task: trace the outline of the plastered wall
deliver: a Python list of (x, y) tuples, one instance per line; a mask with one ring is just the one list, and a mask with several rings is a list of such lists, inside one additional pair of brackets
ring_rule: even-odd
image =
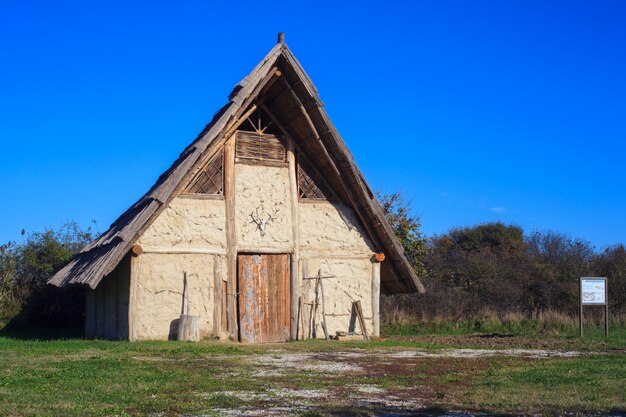
[(173, 254), (155, 253), (144, 253), (137, 258), (134, 266), (135, 280), (135, 303), (133, 332), (135, 340), (152, 339), (175, 339), (178, 326), (178, 320), (184, 308), (186, 313), (186, 303), (183, 299), (184, 271), (187, 275), (190, 314), (199, 316), (199, 327), (201, 337), (207, 337), (213, 333), (213, 315), (214, 285), (213, 274), (215, 262), (224, 262), (222, 256), (206, 254), (191, 254), (177, 253)]
[(139, 239), (138, 244), (146, 247), (175, 248), (226, 248), (225, 222), (225, 204), (223, 200), (198, 199), (183, 196), (175, 198)]
[[(370, 260), (361, 258), (343, 259), (333, 258), (329, 259), (317, 258), (309, 258), (301, 262), (303, 273), (311, 277), (317, 276), (319, 270), (323, 278), (324, 305), (328, 329), (331, 336), (335, 335), (337, 331), (362, 333), (355, 312), (352, 307), (352, 302), (360, 300), (366, 325), (370, 334), (373, 329), (371, 302), (372, 298), (372, 264)], [(317, 297), (319, 303), (316, 315), (314, 305), (316, 298), (316, 280), (303, 280), (302, 293), (305, 304), (305, 334), (309, 337), (324, 338), (324, 333), (322, 327), (322, 289), (318, 288)]]
[[(252, 165), (237, 163), (235, 167), (235, 213), (237, 246), (247, 248), (259, 247), (270, 248), (292, 248), (293, 242), (289, 172), (287, 167), (277, 167), (257, 165)], [(253, 222), (252, 215), (258, 220), (267, 222), (263, 234), (258, 225)], [(275, 216), (272, 220), (267, 220), (269, 215)]]
[(369, 256), (374, 251), (373, 247), (351, 209), (340, 203), (332, 203), (324, 201), (318, 202), (299, 202), (300, 222), (300, 250), (304, 253), (309, 252), (335, 254), (339, 253), (347, 255), (352, 254)]

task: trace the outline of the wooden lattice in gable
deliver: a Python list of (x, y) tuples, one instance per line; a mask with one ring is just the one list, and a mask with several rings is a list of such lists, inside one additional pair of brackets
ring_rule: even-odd
[(224, 195), (224, 157), (223, 150), (220, 150), (217, 154), (210, 159), (198, 172), (185, 191), (186, 195), (187, 194)]
[(284, 143), (284, 139), (280, 136), (270, 134), (266, 134), (254, 132), (238, 131), (236, 139), (235, 156), (238, 160), (257, 161), (261, 161), (286, 162), (286, 148)]
[(312, 165), (308, 159), (304, 155), (300, 154), (298, 156), (298, 183), (299, 197), (302, 199), (325, 200), (330, 199), (331, 194), (328, 186), (316, 169)]

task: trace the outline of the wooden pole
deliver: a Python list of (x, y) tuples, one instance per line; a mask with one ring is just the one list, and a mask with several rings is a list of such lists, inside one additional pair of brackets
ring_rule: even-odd
[(302, 340), (306, 340), (305, 328), (304, 313), (304, 306), (302, 296), (300, 296), (299, 299), (299, 308), (300, 314), (301, 326)]
[(364, 340), (369, 340), (369, 339), (365, 322), (362, 311), (361, 303), (360, 300), (356, 300), (358, 301), (353, 302), (354, 307), (356, 312), (359, 323), (362, 330)]
[(583, 337), (583, 312), (582, 291), (582, 279), (580, 279), (579, 282), (579, 331), (580, 337)]
[[(309, 312), (307, 331), (305, 335), (305, 337), (312, 337), (312, 330), (311, 326), (313, 315), (313, 305), (311, 305), (311, 308)], [(304, 258), (306, 259), (302, 259), (302, 276), (304, 277), (308, 276), (308, 259)], [(307, 295), (310, 291), (310, 285), (306, 287), (307, 289)], [(303, 294), (303, 301), (304, 303), (304, 298), (305, 294)]]
[(605, 278), (604, 282), (605, 296), (605, 312), (605, 337), (608, 337), (609, 333), (609, 331), (608, 306), (609, 301), (608, 298), (608, 286), (606, 278)]
[(128, 317), (129, 337), (129, 341), (136, 341), (135, 327), (135, 320), (137, 304), (138, 278), (139, 266), (141, 262), (142, 257), (131, 257), (130, 262), (130, 277), (129, 294)]
[(608, 337), (609, 333), (609, 329), (608, 310), (608, 301), (605, 305), (605, 337)]
[[(187, 274), (188, 273), (184, 272), (183, 289), (182, 296), (181, 315), (185, 315), (185, 298), (187, 294)], [(187, 314), (189, 309), (188, 302), (188, 297), (187, 300)]]
[(222, 285), (221, 262), (221, 256), (213, 256), (214, 264), (213, 270), (214, 280), (213, 303), (214, 301), (213, 310), (213, 332), (215, 337), (221, 338), (221, 323), (222, 307), (221, 303), (222, 293)]
[(290, 336), (292, 340), (297, 340), (297, 332), (298, 320), (297, 313), (299, 308), (298, 303), (298, 299), (301, 294), (300, 288), (299, 271), (299, 261), (300, 257), (299, 252), (300, 247), (299, 224), (299, 214), (298, 191), (296, 172), (296, 160), (293, 142), (290, 138), (287, 138), (287, 158), (289, 166), (290, 194), (292, 229), (293, 252), (291, 258), (291, 279), (290, 324), (291, 334)]
[(377, 337), (380, 335), (380, 272), (381, 264), (378, 262), (373, 262), (372, 265), (372, 314), (373, 331), (373, 335)]
[(319, 285), (321, 281), (319, 279), (315, 281), (315, 298), (313, 306), (313, 312), (311, 320), (311, 334), (313, 338), (317, 338), (316, 321), (317, 317), (317, 313), (319, 302)]
[(321, 277), (321, 269), (318, 270), (319, 284), (321, 296), (322, 311), (323, 327), (326, 341), (327, 339), (328, 341), (329, 337), (326, 320), (325, 307), (325, 302), (323, 285), (323, 281)]
[(235, 137), (231, 136), (225, 144), (224, 159), (225, 191), (227, 258), (228, 267), (227, 272), (227, 330), (233, 341), (238, 341), (239, 337), (237, 317), (237, 259), (236, 242), (235, 219), (235, 192), (234, 153)]

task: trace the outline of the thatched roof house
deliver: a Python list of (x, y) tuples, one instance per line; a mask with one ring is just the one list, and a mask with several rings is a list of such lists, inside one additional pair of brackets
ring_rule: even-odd
[(320, 280), (325, 291), (325, 316), (329, 331), (349, 331), (354, 324), (352, 301), (361, 301), (370, 332), (378, 332), (378, 292), (390, 294), (424, 290), (386, 220), (378, 202), (325, 111), (315, 87), (280, 36), (279, 41), (253, 71), (234, 88), (227, 103), (148, 192), (48, 282), (57, 286), (82, 285), (87, 287), (86, 335), (133, 340), (170, 337), (181, 310), (184, 275), (188, 277), (188, 299), (192, 314), (199, 316), (200, 333), (248, 341), (283, 340), (294, 338), (304, 322), (306, 335), (320, 335)]

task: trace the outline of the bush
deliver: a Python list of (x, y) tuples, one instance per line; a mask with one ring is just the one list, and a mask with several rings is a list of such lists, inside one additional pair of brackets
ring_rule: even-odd
[[(570, 326), (578, 314), (579, 278), (583, 276), (608, 276), (610, 312), (613, 317), (619, 318), (626, 315), (626, 250), (623, 245), (612, 246), (599, 253), (586, 241), (550, 231), (539, 231), (526, 235), (521, 227), (498, 222), (453, 229), (445, 234), (424, 241), (419, 230), (419, 219), (410, 217), (410, 209), (397, 194), (382, 198), (386, 213), (394, 230), (405, 247), (405, 252), (414, 265), (427, 290), (426, 295), (412, 294), (383, 297), (381, 309), (383, 323), (415, 321), (421, 323), (481, 321), (483, 328), (485, 316), (499, 324), (506, 323), (512, 315), (527, 323), (558, 318), (557, 323)], [(602, 310), (589, 308), (585, 314), (590, 321), (598, 322), (602, 316)], [(422, 247), (415, 242), (423, 242)]]

